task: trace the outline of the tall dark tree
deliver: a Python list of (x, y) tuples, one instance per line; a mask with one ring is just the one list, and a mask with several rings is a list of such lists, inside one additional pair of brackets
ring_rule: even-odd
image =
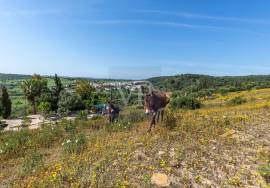
[(10, 99), (9, 96), (7, 89), (5, 86), (2, 86), (1, 89), (1, 109), (2, 117), (5, 119), (9, 118), (11, 114), (11, 106), (12, 104)]
[(60, 99), (60, 95), (61, 91), (65, 90), (64, 89), (63, 85), (60, 78), (59, 78), (57, 74), (55, 74), (54, 81), (55, 85), (52, 89), (51, 94), (52, 95), (51, 106), (52, 110), (57, 111), (58, 107), (58, 103)]

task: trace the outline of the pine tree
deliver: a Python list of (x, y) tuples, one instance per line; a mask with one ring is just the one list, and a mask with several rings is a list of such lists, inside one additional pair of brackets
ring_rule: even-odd
[(12, 104), (10, 99), (9, 96), (8, 92), (5, 86), (2, 86), (1, 89), (2, 93), (1, 91), (1, 99), (2, 117), (5, 119), (10, 117), (11, 111), (11, 104)]

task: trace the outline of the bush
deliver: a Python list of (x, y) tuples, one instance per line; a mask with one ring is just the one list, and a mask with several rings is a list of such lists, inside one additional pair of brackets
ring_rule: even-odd
[(8, 126), (7, 124), (0, 120), (0, 131), (4, 129), (4, 128)]
[(61, 91), (60, 99), (58, 105), (58, 112), (61, 114), (67, 114), (72, 111), (80, 110), (84, 110), (84, 105), (80, 97), (80, 96), (77, 95), (73, 93), (68, 93), (70, 92), (63, 91), (62, 93)]
[(74, 122), (65, 120), (63, 120), (62, 123), (63, 126), (65, 131), (68, 133), (73, 133), (71, 134), (75, 133), (77, 128)]
[(230, 105), (240, 105), (245, 103), (248, 101), (244, 98), (239, 96), (240, 97), (236, 97), (232, 99), (227, 103)]
[(40, 131), (38, 133), (36, 137), (36, 140), (37, 144), (43, 147), (47, 147), (48, 148), (52, 146), (54, 141), (56, 141), (62, 134), (60, 127), (56, 126), (55, 127), (50, 125), (44, 125)]
[(133, 126), (134, 124), (132, 122), (125, 120), (119, 120), (115, 122), (107, 125), (107, 130), (111, 132), (114, 132), (126, 130), (130, 130)]
[(26, 150), (31, 144), (31, 139), (30, 141), (31, 134), (26, 130), (23, 130), (15, 132), (10, 132), (10, 133), (5, 135), (3, 139), (1, 140), (0, 145), (1, 153), (9, 157), (18, 157), (24, 154)]
[(80, 111), (77, 116), (76, 118), (80, 120), (87, 120), (87, 112), (85, 111)]
[(259, 171), (262, 176), (263, 178), (264, 176), (264, 178), (268, 184), (269, 182), (270, 184), (270, 163), (260, 168)]
[(134, 123), (142, 121), (146, 118), (145, 114), (140, 110), (133, 108), (135, 109), (128, 109), (120, 115), (119, 119), (122, 121)]
[(181, 108), (186, 109), (197, 109), (201, 107), (201, 105), (200, 101), (195, 98), (196, 97), (186, 96), (182, 97), (178, 96), (177, 97), (172, 99), (171, 106), (172, 109), (177, 109)]
[(42, 168), (44, 164), (43, 161), (43, 156), (39, 153), (35, 151), (33, 152), (26, 156), (26, 157), (23, 162), (22, 169), (23, 176), (24, 175), (33, 174), (37, 172), (38, 170)]
[(24, 128), (29, 127), (31, 124), (31, 119), (29, 117), (25, 116), (24, 115), (21, 126)]
[(76, 153), (78, 154), (79, 153), (85, 149), (86, 147), (86, 138), (84, 134), (80, 134), (78, 135), (72, 136), (66, 139), (62, 144), (63, 147), (65, 152), (69, 154)]
[(38, 107), (38, 110), (45, 116), (49, 115), (51, 108), (51, 104), (48, 102), (41, 102)]
[(177, 120), (174, 113), (170, 110), (167, 110), (165, 113), (164, 126), (169, 129), (170, 129), (170, 130), (175, 128), (177, 125)]

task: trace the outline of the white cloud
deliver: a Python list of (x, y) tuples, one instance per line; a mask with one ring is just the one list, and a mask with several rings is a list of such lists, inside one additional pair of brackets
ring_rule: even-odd
[(189, 24), (178, 22), (166, 21), (162, 21), (142, 20), (137, 20), (127, 19), (125, 20), (84, 20), (74, 21), (77, 23), (86, 24), (105, 25), (143, 25), (171, 27), (179, 28), (196, 29), (207, 30), (216, 31), (220, 31), (237, 32), (251, 34), (261, 36), (269, 36), (267, 34), (245, 29), (239, 28), (226, 27), (207, 25), (193, 24)]
[(167, 15), (183, 17), (189, 19), (196, 19), (209, 20), (226, 21), (237, 22), (241, 22), (257, 24), (262, 24), (266, 25), (270, 24), (270, 20), (255, 19), (247, 18), (232, 17), (218, 16), (204, 15), (200, 14), (196, 14), (185, 12), (164, 11), (162, 11), (164, 10), (140, 10), (139, 12), (151, 14), (156, 14)]
[(12, 10), (0, 10), (0, 16), (3, 17), (13, 17), (20, 16), (29, 17), (34, 16), (51, 15), (58, 15), (63, 13), (63, 10), (59, 9), (52, 9), (36, 10), (27, 10), (16, 9)]

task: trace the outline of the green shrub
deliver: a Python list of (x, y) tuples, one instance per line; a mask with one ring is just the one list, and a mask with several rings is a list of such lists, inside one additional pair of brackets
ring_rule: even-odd
[(31, 135), (29, 131), (27, 130), (20, 130), (22, 131), (12, 132), (11, 132), (5, 135), (2, 139), (0, 143), (1, 153), (6, 156), (9, 157), (18, 157), (24, 154), (25, 154), (25, 152), (29, 147), (32, 144), (31, 139)]
[(86, 111), (80, 111), (77, 116), (76, 118), (80, 120), (87, 120), (87, 115), (88, 115)]
[(71, 154), (73, 153), (77, 153), (77, 154), (84, 150), (86, 147), (86, 138), (84, 134), (80, 134), (78, 135), (74, 135), (66, 139), (65, 140), (62, 144), (63, 148), (65, 153)]
[(64, 130), (68, 133), (75, 133), (77, 129), (77, 128), (74, 122), (65, 120), (64, 119), (61, 123), (64, 128)]
[(165, 112), (165, 116), (164, 123), (163, 123), (166, 128), (170, 129), (170, 130), (175, 128), (177, 125), (177, 120), (174, 113), (170, 110), (168, 110)]
[(262, 176), (263, 177), (264, 177), (267, 183), (270, 183), (270, 163), (260, 168), (259, 171)]
[(25, 116), (24, 115), (21, 126), (24, 128), (29, 127), (31, 124), (31, 119), (29, 117)]
[(38, 170), (42, 168), (44, 164), (43, 161), (43, 156), (39, 153), (35, 151), (31, 153), (26, 156), (23, 162), (22, 169), (23, 176), (25, 175), (32, 174), (36, 173)]
[(49, 148), (50, 147), (53, 145), (53, 142), (60, 138), (63, 133), (62, 132), (59, 126), (45, 125), (43, 125), (41, 129), (37, 134), (35, 138), (36, 140), (36, 144), (38, 144), (40, 146)]
[(171, 106), (172, 109), (177, 109), (181, 108), (186, 109), (197, 109), (201, 107), (201, 105), (200, 101), (195, 98), (196, 97), (186, 96), (182, 96), (184, 97), (177, 96), (177, 97), (172, 99)]
[(119, 120), (123, 121), (128, 122), (134, 123), (142, 121), (146, 118), (145, 114), (140, 110), (136, 109), (127, 109), (126, 112), (120, 115)]
[(248, 101), (246, 99), (240, 96), (236, 97), (232, 99), (227, 103), (230, 105), (240, 105), (245, 103)]
[(134, 123), (131, 122), (126, 120), (119, 120), (115, 122), (107, 125), (107, 127), (106, 127), (108, 131), (113, 132), (128, 130), (129, 130), (133, 127)]
[(61, 114), (66, 114), (72, 111), (81, 110), (83, 110), (85, 108), (82, 100), (80, 97), (81, 96), (76, 95), (76, 94), (64, 91), (62, 91), (60, 95), (60, 99), (58, 103), (58, 112)]
[(4, 128), (8, 126), (7, 124), (0, 120), (0, 131), (4, 129)]
[(38, 110), (45, 116), (49, 115), (51, 108), (51, 104), (48, 102), (41, 102), (38, 107)]

